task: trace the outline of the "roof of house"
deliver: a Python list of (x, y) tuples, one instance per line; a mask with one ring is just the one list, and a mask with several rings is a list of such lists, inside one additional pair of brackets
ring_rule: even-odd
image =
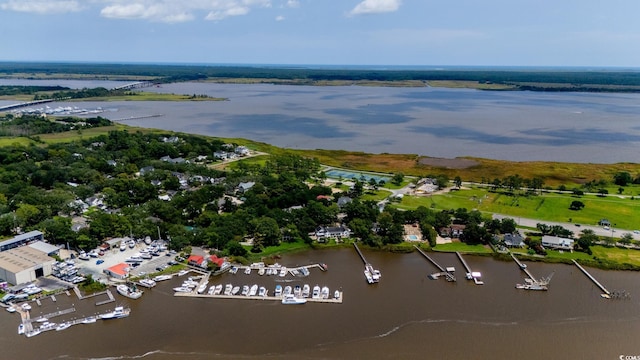
[(112, 273), (117, 274), (121, 276), (125, 276), (128, 274), (130, 267), (128, 264), (124, 263), (120, 263), (105, 269)]
[(558, 237), (555, 236), (543, 235), (542, 240), (543, 245), (545, 243), (558, 246), (569, 246), (573, 244), (575, 240), (571, 239)]
[(523, 243), (523, 239), (521, 235), (517, 234), (511, 234), (509, 233), (504, 235), (504, 242), (508, 245), (522, 245)]
[(223, 258), (219, 258), (214, 254), (209, 257), (208, 261), (212, 262), (218, 265), (220, 268), (225, 261), (225, 259)]
[(200, 255), (190, 255), (187, 261), (189, 263), (193, 263), (200, 264), (204, 261), (204, 257)]

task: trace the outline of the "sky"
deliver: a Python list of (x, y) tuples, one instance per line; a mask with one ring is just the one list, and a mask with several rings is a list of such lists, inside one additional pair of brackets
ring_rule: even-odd
[(640, 0), (305, 0), (0, 0), (0, 61), (55, 61), (129, 63), (260, 64), (379, 65), (521, 66), (640, 67)]

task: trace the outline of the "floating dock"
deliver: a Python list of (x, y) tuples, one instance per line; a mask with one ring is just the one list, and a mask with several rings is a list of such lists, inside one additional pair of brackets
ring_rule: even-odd
[(419, 246), (414, 245), (414, 248), (428, 260), (437, 268), (440, 270), (440, 273), (432, 274), (429, 276), (433, 279), (437, 279), (439, 276), (443, 275), (445, 276), (447, 281), (454, 282), (456, 281), (456, 279), (452, 272), (448, 271), (440, 265), (427, 254), (418, 247)]
[(484, 281), (480, 280), (481, 274), (480, 272), (473, 272), (468, 265), (460, 253), (461, 252), (455, 251), (456, 254), (464, 267), (466, 271), (466, 278), (470, 280), (473, 280), (476, 285), (484, 285)]
[[(208, 295), (207, 293), (201, 294), (196, 293), (198, 292), (192, 292), (188, 293), (184, 292), (176, 292), (173, 296), (182, 297), (212, 298), (219, 299), (227, 299), (250, 300), (279, 301), (282, 301), (282, 297), (270, 296), (255, 296), (233, 295)], [(340, 297), (336, 298), (304, 298), (307, 302), (328, 303), (340, 304), (343, 300), (343, 292), (339, 292)]]
[(573, 258), (572, 261), (587, 277), (593, 281), (595, 285), (599, 287), (604, 293), (602, 296), (604, 298), (610, 298), (611, 293), (600, 283), (585, 269), (575, 260)]
[(371, 284), (378, 283), (381, 275), (380, 271), (373, 268), (373, 267), (366, 259), (360, 250), (355, 242), (353, 244), (357, 252), (365, 265), (365, 269), (364, 271), (365, 277), (368, 283)]

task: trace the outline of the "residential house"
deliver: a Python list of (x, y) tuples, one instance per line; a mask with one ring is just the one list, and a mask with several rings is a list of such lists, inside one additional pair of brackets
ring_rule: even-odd
[(250, 151), (247, 147), (243, 146), (239, 146), (237, 147), (236, 147), (234, 152), (240, 156), (246, 156), (250, 155)]
[(144, 176), (146, 174), (153, 172), (155, 170), (153, 166), (146, 166), (148, 167), (144, 167), (139, 170), (139, 174), (142, 176)]
[(225, 151), (217, 151), (213, 153), (214, 159), (223, 160), (227, 160), (228, 158), (228, 153)]
[(337, 205), (341, 208), (342, 208), (353, 201), (350, 197), (345, 196), (341, 196), (337, 201)]
[(504, 238), (503, 239), (505, 246), (510, 247), (524, 247), (525, 245), (523, 237), (519, 234), (518, 233), (512, 234), (507, 233), (509, 234), (504, 234)]
[(206, 266), (206, 264), (204, 256), (198, 255), (190, 255), (188, 259), (187, 258), (187, 262), (189, 265), (201, 267), (205, 268)]
[(113, 160), (107, 160), (107, 164), (114, 167), (117, 165), (117, 162)]
[(441, 228), (439, 232), (442, 237), (459, 238), (462, 233), (463, 233), (466, 226), (461, 224), (452, 224), (448, 227), (445, 227)]
[(329, 239), (337, 239), (348, 238), (351, 234), (351, 230), (341, 224), (340, 226), (334, 227), (330, 227), (320, 226), (316, 229), (315, 234), (319, 242), (323, 242)]
[(252, 188), (255, 184), (255, 182), (243, 182), (239, 183), (237, 188), (237, 192), (244, 193)]
[(560, 250), (573, 250), (574, 240), (566, 238), (557, 237), (555, 236), (543, 235), (542, 240), (542, 247)]
[(168, 137), (163, 137), (162, 140), (163, 142), (168, 143), (178, 143), (180, 140), (180, 138), (175, 136), (174, 136), (167, 138)]

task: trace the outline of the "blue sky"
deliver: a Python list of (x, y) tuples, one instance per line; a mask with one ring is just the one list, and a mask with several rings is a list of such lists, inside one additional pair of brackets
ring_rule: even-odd
[(283, 64), (537, 66), (636, 67), (640, 65), (640, 0), (291, 0), (0, 0), (0, 61), (53, 61)]

